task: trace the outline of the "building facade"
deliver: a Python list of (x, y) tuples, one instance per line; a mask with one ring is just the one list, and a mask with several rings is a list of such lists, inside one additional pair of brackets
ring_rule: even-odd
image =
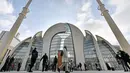
[(96, 69), (97, 65), (101, 70), (108, 70), (106, 64), (107, 63), (116, 70), (123, 70), (122, 65), (119, 65), (115, 57), (117, 51), (115, 49), (109, 42), (102, 38), (98, 36), (95, 38), (90, 31), (85, 30), (86, 36), (84, 36), (82, 32), (75, 26), (71, 24), (67, 23), (59, 23), (52, 26), (47, 30), (43, 36), (42, 35), (42, 31), (41, 31), (37, 33), (32, 37), (30, 37), (24, 40), (20, 43), (11, 51), (10, 55), (13, 55), (15, 59), (13, 63), (15, 66), (13, 70), (16, 70), (17, 64), (20, 63), (21, 63), (22, 66), (21, 66), (20, 70), (28, 70), (30, 62), (31, 55), (31, 51), (36, 47), (38, 52), (38, 57), (36, 62), (33, 68), (33, 70), (41, 70), (42, 68), (42, 62), (40, 62), (40, 58), (46, 53), (49, 59), (49, 64), (51, 64), (52, 63), (55, 56), (58, 56), (58, 52), (59, 50), (63, 50), (65, 45), (67, 48), (69, 61), (71, 59), (76, 67), (79, 63), (82, 63), (82, 68), (84, 63), (86, 63), (88, 71), (89, 70), (98, 70)]
[(58, 24), (57, 24), (49, 28), (46, 32), (43, 37), (43, 51), (45, 54), (46, 52), (49, 57), (49, 59), (53, 59), (56, 54), (57, 56), (58, 50), (63, 50), (63, 47), (66, 46), (68, 50), (70, 58), (69, 56), (69, 59), (72, 59), (76, 65), (77, 64), (81, 62), (82, 63), (86, 62), (84, 61), (83, 46), (83, 39), (84, 37), (81, 31), (75, 26), (71, 24), (67, 23), (60, 23)]
[(103, 70), (107, 70), (106, 66), (100, 51), (98, 44), (96, 40), (90, 31), (85, 30), (86, 36), (84, 38), (84, 52), (85, 62), (87, 66), (88, 70), (96, 70), (96, 64), (99, 65), (97, 66)]
[(17, 44), (21, 42), (19, 39), (19, 35), (21, 35), (19, 33), (14, 37), (10, 45), (7, 50), (4, 50), (3, 46), (4, 47), (6, 42), (4, 41), (7, 40), (7, 39), (9, 32), (10, 31), (2, 31), (0, 34), (0, 53), (2, 53), (2, 55), (0, 57), (0, 65), (1, 63), (4, 59), (11, 51), (12, 49), (13, 51), (13, 49)]
[(98, 44), (99, 44), (100, 51), (103, 57), (105, 64), (108, 64), (111, 68), (112, 66), (115, 70), (119, 70), (123, 69), (121, 64), (119, 64), (115, 57), (116, 57), (116, 55), (117, 49), (113, 48), (115, 47), (111, 45), (108, 41), (101, 37), (96, 35)]

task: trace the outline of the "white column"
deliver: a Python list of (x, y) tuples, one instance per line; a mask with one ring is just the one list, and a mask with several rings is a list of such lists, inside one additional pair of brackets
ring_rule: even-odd
[(94, 46), (95, 44), (96, 51), (99, 61), (99, 62), (101, 66), (102, 70), (107, 70), (107, 68), (102, 55), (99, 48), (97, 41), (94, 41)]
[(20, 71), (24, 71), (26, 67), (25, 67), (28, 59), (30, 55), (29, 56), (32, 45), (33, 37), (30, 41), (30, 43), (28, 47), (27, 48), (27, 52), (22, 62), (22, 64), (20, 70)]
[(99, 0), (97, 0), (98, 3), (103, 16), (104, 16), (104, 17), (109, 25), (114, 34), (118, 41), (122, 49), (130, 55), (130, 45), (129, 44), (121, 32), (112, 18), (108, 12), (109, 11), (105, 9), (107, 8), (105, 8), (103, 3), (102, 5), (102, 2)]
[(39, 66), (39, 70), (42, 71), (42, 62), (44, 61), (41, 61)]
[(3, 48), (3, 51), (1, 51), (0, 52), (0, 61), (2, 58), (2, 54), (5, 54), (5, 52), (3, 52), (4, 50), (7, 50), (11, 42), (17, 31), (19, 27), (26, 15), (28, 11), (28, 8), (32, 0), (29, 0), (25, 7), (24, 6), (23, 10), (19, 15), (19, 16), (15, 22), (13, 26), (10, 30), (9, 35), (7, 38), (4, 49)]
[(87, 36), (87, 33), (90, 33), (93, 41), (94, 43), (94, 45), (96, 52), (100, 65), (102, 69), (103, 70), (107, 70), (106, 64), (105, 63), (103, 57), (99, 48), (99, 46), (96, 40), (92, 34), (92, 33), (86, 30), (85, 31)]

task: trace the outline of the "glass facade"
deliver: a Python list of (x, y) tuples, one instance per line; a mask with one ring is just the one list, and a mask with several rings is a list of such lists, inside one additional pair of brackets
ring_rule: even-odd
[(52, 62), (55, 56), (58, 56), (58, 50), (63, 50), (65, 45), (67, 47), (69, 60), (75, 61), (74, 48), (71, 34), (70, 29), (68, 24), (65, 24), (64, 27), (66, 30), (65, 32), (58, 33), (54, 35), (52, 39), (50, 45), (51, 43), (50, 48), (50, 53), (49, 51), (50, 55), (49, 58), (50, 56), (50, 62)]
[(16, 70), (17, 70), (18, 64), (18, 63), (22, 63), (25, 56), (26, 56), (28, 48), (31, 38), (28, 38), (28, 39), (24, 41), (24, 42), (20, 44), (21, 45), (17, 47), (13, 54), (14, 56), (14, 60), (13, 65), (14, 63), (14, 68), (11, 69)]
[(84, 50), (85, 62), (87, 66), (87, 69), (90, 70), (96, 70), (96, 65), (94, 64), (98, 64), (100, 66), (99, 62), (96, 51), (94, 43), (92, 36), (92, 35), (89, 34), (85, 36), (87, 37), (84, 38)]
[(33, 69), (33, 70), (37, 71), (35, 70), (39, 70), (40, 62), (40, 60), (42, 56), (43, 43), (42, 32), (38, 32), (33, 38), (32, 46), (33, 48), (31, 48), (30, 53), (30, 57), (29, 57), (27, 62), (26, 65), (26, 70), (27, 70), (29, 65), (31, 61), (31, 53), (33, 49), (34, 48), (36, 47), (38, 49), (36, 49), (38, 53), (38, 57), (34, 66)]
[[(82, 33), (81, 34), (77, 34), (77, 32), (78, 30), (74, 27), (70, 28), (70, 25), (67, 23), (66, 23), (62, 26), (60, 25), (62, 24), (57, 25), (59, 26), (58, 28), (62, 27), (64, 29), (63, 30), (61, 29), (57, 31), (56, 29), (50, 30), (44, 35), (46, 35), (43, 40), (42, 33), (42, 32), (37, 32), (31, 40), (31, 37), (25, 40), (19, 45), (16, 45), (19, 47), (16, 47), (14, 52), (13, 54), (15, 59), (13, 63), (14, 65), (14, 66), (13, 70), (17, 70), (17, 67), (19, 62), (23, 64), (21, 65), (24, 66), (20, 69), (24, 70), (28, 70), (29, 69), (29, 65), (31, 61), (31, 54), (32, 50), (36, 47), (38, 52), (38, 57), (34, 66), (32, 69), (35, 71), (42, 69), (38, 67), (40, 67), (40, 60), (42, 56), (44, 51), (46, 52), (49, 58), (50, 64), (52, 63), (55, 56), (58, 56), (58, 52), (59, 50), (63, 50), (65, 45), (67, 47), (69, 60), (72, 60), (75, 66), (77, 65), (76, 62), (77, 59), (77, 62), (82, 62), (82, 67), (84, 62), (85, 62), (87, 66), (87, 70), (97, 70), (96, 66), (97, 64), (99, 69), (100, 68), (101, 70), (101, 65), (103, 70), (104, 68), (102, 67), (106, 65), (104, 63), (102, 64), (100, 64), (104, 61), (106, 63), (107, 63), (116, 70), (123, 70), (122, 65), (119, 65), (115, 57), (116, 53), (115, 54), (115, 49), (114, 51), (112, 46), (111, 48), (112, 45), (102, 38), (98, 36), (97, 37), (97, 42), (94, 38), (93, 35), (89, 32), (85, 32), (86, 34), (85, 38)], [(54, 33), (51, 31), (56, 30)], [(81, 59), (78, 57), (82, 57)], [(51, 33), (51, 34), (48, 33), (52, 32)], [(73, 29), (73, 34), (72, 32)], [(72, 39), (74, 38), (75, 40)], [(31, 46), (32, 48), (29, 47)], [(83, 56), (84, 53), (84, 58)], [(49, 34), (49, 38), (48, 36)], [(82, 38), (84, 37), (84, 39)], [(46, 42), (47, 40), (47, 44)], [(63, 58), (62, 60), (64, 60)], [(24, 63), (23, 61), (24, 59)], [(79, 33), (81, 32), (78, 32)], [(43, 41), (44, 40), (46, 41)], [(49, 40), (51, 41), (48, 41)], [(77, 45), (74, 45), (75, 44)], [(98, 47), (100, 48), (97, 48)], [(103, 57), (100, 57), (101, 56)]]
[(98, 39), (99, 48), (103, 57), (103, 58), (105, 62), (106, 63), (111, 67), (112, 67), (116, 70), (122, 70), (122, 68), (123, 70), (122, 65), (119, 65), (115, 57), (116, 55), (116, 53), (114, 51), (106, 41), (100, 37), (97, 37)]

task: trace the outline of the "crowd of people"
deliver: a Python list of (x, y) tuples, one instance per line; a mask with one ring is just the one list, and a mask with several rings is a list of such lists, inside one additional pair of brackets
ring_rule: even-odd
[[(3, 66), (0, 71), (8, 71), (13, 70), (14, 66), (13, 61), (14, 63), (14, 57), (12, 56), (8, 56)], [(17, 67), (17, 71), (19, 71), (21, 66), (21, 62), (19, 62)]]
[(123, 64), (122, 65), (124, 69), (124, 71), (129, 71), (130, 69), (130, 56), (125, 52), (121, 50), (119, 50), (116, 55), (116, 57), (118, 61), (119, 64)]
[[(79, 65), (74, 65), (73, 61), (71, 60), (70, 60), (65, 64), (69, 64), (67, 65), (64, 65), (58, 66), (58, 58), (55, 56), (51, 65), (49, 62), (50, 62), (48, 59), (48, 57), (46, 53), (41, 57), (40, 62), (42, 61), (42, 72), (45, 71), (51, 70), (55, 72), (56, 71), (60, 72), (61, 70), (66, 71), (66, 66), (67, 66), (69, 72), (72, 72), (74, 70), (78, 70), (82, 71), (83, 70), (82, 67), (82, 63), (77, 64)], [(116, 57), (118, 63), (122, 65), (124, 69), (124, 71), (129, 71), (130, 69), (129, 64), (130, 66), (130, 58), (128, 54), (126, 52), (119, 50), (116, 55), (115, 57)], [(1, 69), (1, 71), (10, 71), (13, 67), (14, 56), (8, 56), (5, 62), (5, 63)], [(30, 61), (28, 72), (32, 72), (32, 69), (38, 57), (38, 53), (35, 47), (32, 51), (31, 56), (31, 63)], [(17, 66), (17, 71), (20, 71), (21, 66), (21, 62), (19, 62)], [(109, 66), (109, 65), (107, 62), (106, 65), (109, 71), (110, 70), (114, 70), (114, 68)], [(96, 70), (100, 71), (101, 69), (98, 64), (95, 64)], [(85, 72), (87, 69), (88, 71), (86, 63), (84, 63), (84, 68)], [(63, 53), (61, 53), (61, 56), (63, 56)]]
[[(42, 60), (42, 72), (45, 71), (51, 70), (55, 72), (56, 70), (60, 72), (61, 70), (65, 71), (65, 65), (62, 65), (62, 67), (58, 67), (57, 65), (58, 61), (58, 58), (55, 56), (53, 60), (52, 64), (49, 64), (48, 57), (46, 53), (45, 53), (40, 60), (41, 62)], [(32, 52), (31, 61), (31, 63), (30, 63), (28, 72), (32, 72), (32, 68), (34, 65), (38, 56), (38, 52), (36, 51), (36, 47)], [(68, 63), (68, 67), (69, 71), (73, 71), (74, 69), (77, 70), (77, 69), (82, 70), (82, 65), (80, 62), (79, 65), (76, 67), (75, 67), (72, 60), (71, 59)]]

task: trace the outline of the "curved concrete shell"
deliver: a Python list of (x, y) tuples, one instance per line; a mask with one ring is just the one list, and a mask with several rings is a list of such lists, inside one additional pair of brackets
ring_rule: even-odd
[(31, 61), (30, 62), (31, 58), (31, 53), (34, 48), (38, 48), (36, 49), (38, 52), (38, 57), (36, 61), (36, 63), (33, 68), (33, 70), (39, 70), (40, 60), (40, 59), (42, 56), (43, 45), (43, 41), (41, 40), (43, 40), (42, 35), (42, 31), (40, 31), (36, 33), (31, 40), (28, 48), (29, 50), (27, 55), (26, 53), (26, 57), (24, 59), (24, 63), (22, 65), (21, 70), (27, 70), (29, 67), (29, 65)]
[[(18, 58), (18, 55), (21, 55), (19, 54), (20, 50), (27, 49), (29, 43), (31, 39), (31, 37), (29, 37), (27, 38), (19, 43), (19, 44), (14, 47), (14, 49), (12, 49), (12, 50), (9, 54), (9, 56), (13, 56), (16, 57), (15, 62)], [(23, 62), (23, 58), (26, 56), (24, 55), (28, 52), (24, 51), (23, 53), (25, 54), (22, 54), (22, 58), (21, 56), (22, 59), (19, 59), (20, 63), (22, 61)], [(0, 66), (1, 67), (0, 70), (2, 68), (5, 62), (5, 59)], [(15, 67), (17, 66), (18, 62), (17, 60), (17, 64), (16, 62)], [(15, 70), (17, 69), (15, 68), (14, 68)], [(20, 57), (19, 56), (19, 58), (20, 58)]]
[[(71, 24), (67, 23), (59, 23), (55, 25), (54, 25), (48, 29), (45, 33), (43, 37), (43, 51), (45, 54), (46, 52), (49, 57), (50, 55), (50, 50), (52, 47), (51, 48), (52, 44), (50, 44), (54, 41), (52, 41), (55, 37), (59, 38), (59, 41), (63, 41), (62, 37), (63, 38), (67, 38), (65, 39), (69, 38), (69, 35), (71, 39), (69, 40), (73, 43), (71, 43), (71, 48), (73, 51), (74, 49), (74, 53), (73, 53), (75, 57), (74, 57), (76, 64), (81, 63), (79, 62), (84, 63), (84, 59), (83, 55), (84, 57), (83, 52), (83, 37), (84, 37), (81, 31), (75, 26)], [(64, 45), (61, 45), (60, 46), (58, 50), (63, 49), (63, 46), (64, 46), (70, 47), (70, 46), (68, 46), (69, 44), (68, 45), (66, 44), (64, 43)], [(66, 37), (64, 37), (60, 35), (64, 35)], [(64, 42), (65, 42), (68, 40), (64, 40)], [(57, 39), (56, 41), (58, 41)], [(57, 47), (58, 49), (58, 46)]]
[(115, 49), (108, 41), (101, 37), (97, 35), (96, 34), (98, 45), (99, 43), (99, 48), (103, 57), (105, 63), (109, 65), (109, 66), (114, 68), (116, 70), (123, 70), (122, 65), (119, 65), (115, 57), (116, 57), (116, 54)]
[(86, 35), (84, 39), (84, 49), (85, 63), (87, 64), (87, 68), (90, 70), (96, 70), (96, 68), (95, 64), (96, 64), (103, 70), (107, 70), (106, 66), (103, 60), (103, 58), (99, 49), (99, 48), (98, 44), (96, 40), (90, 31), (86, 30), (85, 31)]
[[(27, 38), (21, 42), (11, 51), (10, 55), (14, 55), (15, 57), (14, 53), (19, 47), (20, 46), (24, 43), (26, 43), (24, 42), (30, 43), (30, 41), (32, 37), (29, 37)], [(22, 49), (21, 47), (20, 49)]]
[[(31, 53), (34, 48), (37, 48), (38, 53), (38, 57), (34, 66), (32, 69), (35, 71), (38, 70), (42, 70), (42, 62), (40, 62), (41, 57), (46, 53), (47, 54), (49, 58), (49, 62), (48, 62), (50, 66), (52, 65), (54, 57), (59, 55), (58, 54), (59, 50), (64, 50), (64, 46), (68, 47), (67, 48), (67, 50), (68, 60), (72, 60), (75, 66), (77, 66), (77, 64), (82, 63), (82, 67), (83, 67), (83, 63), (86, 63), (87, 65), (87, 69), (90, 70), (97, 70), (96, 65), (96, 64), (103, 70), (107, 70), (107, 68), (106, 63), (107, 63), (116, 70), (123, 70), (122, 65), (119, 65), (115, 57), (117, 50), (107, 41), (101, 37), (99, 36), (95, 36), (97, 37), (97, 41), (89, 30), (85, 30), (86, 35), (84, 38), (84, 36), (80, 30), (75, 26), (71, 24), (67, 23), (59, 23), (50, 27), (45, 33), (43, 37), (42, 36), (42, 31), (37, 32), (33, 37), (33, 38), (30, 37), (24, 40), (20, 43), (13, 49), (9, 55), (15, 56), (14, 57), (15, 59), (13, 65), (14, 63), (14, 69), (12, 70), (16, 70), (17, 68), (17, 64), (20, 63), (21, 63), (21, 67), (20, 69), (21, 71), (28, 70), (30, 62), (31, 57)], [(62, 63), (64, 63), (64, 60), (66, 59), (63, 59)]]
[(11, 54), (14, 58), (15, 59), (13, 63), (14, 65), (14, 66), (13, 70), (17, 70), (18, 63), (24, 64), (24, 58), (25, 60), (27, 53), (28, 55), (29, 48), (28, 48), (31, 41), (31, 37), (28, 38), (24, 40), (20, 43), (13, 49)]

